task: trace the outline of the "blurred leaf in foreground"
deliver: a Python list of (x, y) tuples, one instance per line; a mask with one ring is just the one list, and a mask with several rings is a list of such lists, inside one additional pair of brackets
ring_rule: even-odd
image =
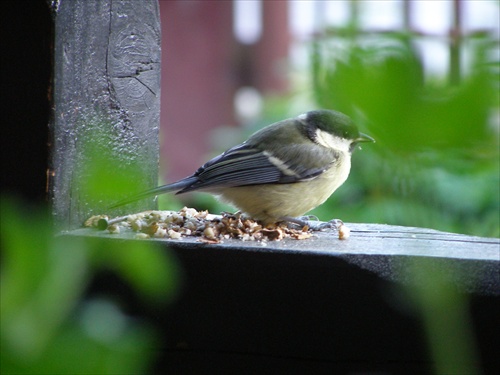
[(52, 224), (47, 212), (27, 209), (3, 197), (1, 203), (1, 238), (2, 260), (0, 280), (1, 373), (59, 374), (98, 373), (144, 373), (154, 353), (155, 334), (142, 324), (124, 315), (116, 305), (104, 296), (100, 299), (84, 301), (83, 296), (96, 270), (103, 268), (111, 269), (130, 283), (149, 304), (165, 303), (174, 295), (178, 280), (176, 263), (153, 245), (137, 241), (126, 245), (116, 242), (111, 245), (95, 239), (89, 242), (85, 239), (54, 235)]

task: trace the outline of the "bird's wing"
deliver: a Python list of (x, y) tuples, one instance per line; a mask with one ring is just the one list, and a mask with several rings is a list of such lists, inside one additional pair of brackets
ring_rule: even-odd
[(318, 154), (313, 145), (295, 145), (288, 150), (284, 148), (278, 148), (276, 156), (245, 143), (232, 148), (212, 159), (199, 168), (193, 176), (197, 180), (177, 193), (182, 193), (195, 190), (208, 190), (226, 187), (246, 186), (246, 185), (291, 183), (313, 179), (328, 169), (335, 160), (335, 155), (329, 151)]

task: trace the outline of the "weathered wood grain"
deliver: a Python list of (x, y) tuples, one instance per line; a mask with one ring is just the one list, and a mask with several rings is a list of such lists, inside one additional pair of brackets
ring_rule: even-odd
[(56, 223), (61, 230), (79, 227), (85, 218), (110, 202), (101, 202), (95, 197), (89, 197), (83, 186), (88, 177), (89, 166), (96, 162), (97, 155), (102, 166), (110, 172), (133, 165), (142, 173), (136, 177), (139, 185), (148, 188), (157, 184), (159, 152), (158, 138), (160, 95), (160, 28), (158, 0), (130, 1), (103, 0), (99, 1), (73, 0), (60, 2), (54, 13), (55, 23), (53, 102), (53, 120), (51, 124), (51, 167), (49, 173), (49, 187)]

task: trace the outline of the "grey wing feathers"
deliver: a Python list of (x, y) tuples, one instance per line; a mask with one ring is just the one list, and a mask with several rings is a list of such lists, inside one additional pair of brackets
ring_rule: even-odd
[(177, 193), (182, 193), (195, 190), (208, 190), (226, 187), (244, 186), (246, 185), (291, 183), (314, 178), (325, 171), (327, 167), (309, 169), (299, 168), (294, 168), (284, 161), (282, 166), (270, 159), (269, 155), (262, 151), (245, 143), (243, 143), (228, 150), (222, 154), (214, 158), (202, 166), (193, 176), (197, 178), (197, 181), (181, 190)]
[(221, 187), (228, 187), (279, 182), (281, 174), (280, 170), (270, 162), (267, 156), (262, 152), (245, 144), (241, 144), (230, 149), (218, 156), (212, 159), (199, 168), (193, 176), (197, 178), (196, 182), (180, 191), (180, 193), (201, 189), (199, 190)]

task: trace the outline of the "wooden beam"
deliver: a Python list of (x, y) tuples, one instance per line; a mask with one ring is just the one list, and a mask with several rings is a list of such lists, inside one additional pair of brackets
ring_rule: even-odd
[[(97, 1), (76, 0), (60, 2), (54, 11), (55, 23), (53, 102), (53, 120), (51, 124), (51, 165), (49, 173), (49, 187), (56, 225), (60, 229), (78, 228), (89, 214), (103, 209), (120, 196), (113, 197), (108, 193), (101, 196), (90, 186), (100, 168), (99, 174), (113, 179), (131, 173), (131, 168), (138, 172), (134, 175), (128, 176), (138, 189), (151, 187), (157, 185), (159, 152), (158, 137), (160, 102), (160, 27), (158, 0), (130, 1), (101, 0)], [(152, 200), (145, 204), (151, 209), (154, 205)]]

